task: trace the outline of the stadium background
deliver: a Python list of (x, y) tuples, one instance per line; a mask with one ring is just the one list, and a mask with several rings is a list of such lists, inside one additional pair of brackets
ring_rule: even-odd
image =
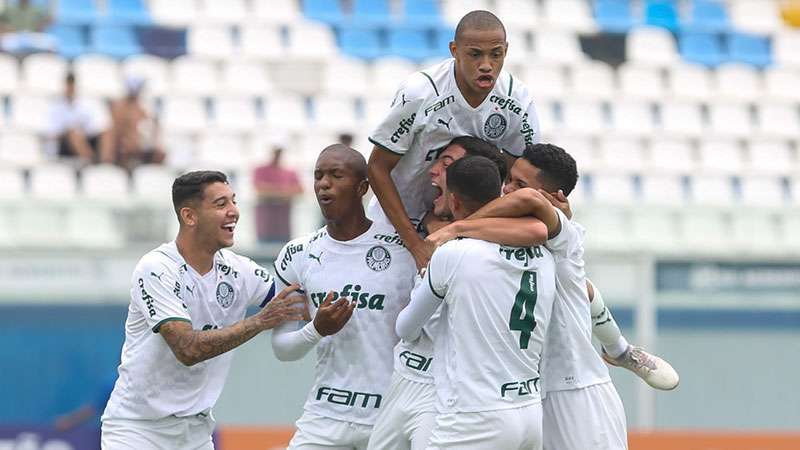
[[(268, 265), (279, 247), (259, 245), (254, 237), (252, 170), (273, 143), (285, 145), (287, 163), (300, 171), (307, 193), (293, 208), (294, 235), (311, 231), (321, 223), (311, 191), (310, 169), (318, 151), (344, 131), (355, 135), (355, 148), (368, 154), (367, 133), (386, 111), (399, 81), (410, 72), (446, 56), (455, 23), (469, 9), (490, 9), (506, 23), (510, 48), (505, 68), (532, 87), (537, 101), (543, 140), (564, 146), (578, 161), (582, 182), (571, 197), (578, 219), (589, 229), (588, 267), (630, 340), (667, 357), (683, 377), (676, 392), (656, 393), (622, 370), (611, 370), (628, 415), (632, 449), (800, 449), (800, 393), (795, 387), (800, 361), (800, 40), (798, 1), (758, 0), (184, 0), (34, 0), (50, 9), (56, 22), (47, 30), (59, 41), (59, 52), (17, 58), (0, 53), (0, 378), (0, 449), (82, 449), (97, 432), (97, 422), (63, 434), (52, 430), (57, 416), (102, 396), (113, 380), (122, 342), (131, 271), (139, 256), (177, 232), (168, 193), (174, 175), (190, 168), (218, 168), (231, 174), (242, 210), (235, 249)], [(46, 112), (70, 67), (77, 75), (80, 96), (92, 101), (98, 114), (108, 116), (103, 103), (120, 95), (127, 74), (147, 77), (146, 104), (159, 115), (169, 155), (165, 166), (141, 166), (129, 175), (117, 167), (93, 166), (80, 171), (47, 155)], [(312, 377), (313, 355), (293, 364), (276, 362), (265, 333), (240, 349), (217, 409), (219, 449), (282, 448), (302, 407)]]

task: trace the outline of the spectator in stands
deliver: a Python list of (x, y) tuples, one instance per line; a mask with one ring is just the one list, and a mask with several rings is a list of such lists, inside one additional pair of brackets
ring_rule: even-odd
[(339, 143), (352, 148), (352, 146), (354, 139), (353, 135), (349, 133), (341, 133), (338, 137), (338, 141)]
[(256, 226), (257, 236), (260, 242), (287, 242), (291, 236), (291, 225), (290, 220), (292, 200), (303, 192), (297, 173), (293, 170), (282, 166), (281, 161), (283, 148), (279, 146), (273, 149), (272, 162), (255, 168), (254, 177), (254, 183), (258, 198), (256, 209)]
[(116, 163), (129, 170), (142, 163), (162, 163), (165, 158), (165, 152), (160, 140), (160, 131), (158, 121), (151, 116), (140, 102), (140, 96), (145, 84), (143, 79), (136, 77), (131, 77), (126, 80), (126, 96), (111, 105), (111, 114), (112, 124), (109, 132), (110, 138), (105, 142), (112, 147), (105, 152), (113, 155)]
[(0, 48), (8, 53), (19, 54), (25, 54), (40, 51), (54, 51), (56, 47), (56, 42), (53, 37), (42, 32), (50, 22), (48, 11), (40, 6), (32, 5), (29, 0), (19, 0), (16, 4), (6, 4), (5, 10), (0, 15)]
[(98, 118), (93, 116), (92, 112), (76, 98), (76, 80), (74, 74), (68, 73), (65, 79), (65, 90), (63, 98), (53, 105), (50, 112), (49, 135), (57, 141), (57, 153), (59, 157), (78, 158), (82, 166), (97, 162), (108, 163), (113, 163), (113, 155), (110, 151), (111, 147), (107, 142), (109, 134), (100, 124)]

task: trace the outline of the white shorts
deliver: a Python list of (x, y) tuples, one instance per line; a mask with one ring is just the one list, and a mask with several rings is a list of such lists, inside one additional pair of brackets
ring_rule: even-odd
[(286, 450), (366, 450), (368, 442), (373, 426), (342, 421), (333, 419), (305, 411), (296, 424), (297, 429)]
[(165, 449), (188, 450), (214, 450), (214, 444), (211, 437), (215, 426), (215, 421), (210, 414), (185, 417), (171, 417), (155, 420), (107, 419), (102, 422), (101, 445), (102, 450), (156, 450)]
[(435, 399), (435, 388), (434, 384), (428, 384), (412, 381), (394, 373), (382, 410), (373, 429), (372, 435), (369, 442), (368, 450), (422, 450), (426, 448), (434, 425), (436, 416)]
[(541, 402), (523, 407), (484, 412), (464, 413), (448, 413), (438, 415), (429, 446), (428, 450), (450, 449), (469, 450), (542, 450), (542, 407)]
[(608, 382), (579, 389), (571, 390), (548, 392), (544, 402), (544, 450), (623, 450), (628, 449), (625, 411), (621, 400), (612, 382)]

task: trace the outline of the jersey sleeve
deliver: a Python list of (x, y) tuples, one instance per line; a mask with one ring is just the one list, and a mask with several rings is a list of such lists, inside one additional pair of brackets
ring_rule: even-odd
[(430, 290), (437, 298), (444, 299), (456, 270), (456, 266), (459, 252), (457, 246), (458, 241), (450, 241), (437, 249), (434, 253), (427, 267), (424, 278), (427, 283)]
[(540, 139), (540, 133), (538, 116), (533, 99), (526, 87), (522, 87), (523, 92), (521, 96), (524, 107), (523, 113), (517, 126), (507, 147), (505, 145), (503, 150), (508, 153), (517, 157), (521, 156), (525, 149), (526, 145), (539, 143)]
[(546, 246), (551, 252), (555, 258), (570, 259), (577, 256), (582, 258), (584, 237), (582, 228), (567, 218), (565, 214), (556, 208), (554, 208), (559, 218), (561, 224), (559, 233), (546, 242)]
[(303, 293), (303, 285), (301, 277), (303, 261), (307, 258), (305, 252), (307, 249), (308, 244), (297, 241), (291, 241), (282, 248), (277, 257), (274, 264), (274, 270), (278, 289), (281, 290), (293, 284), (299, 284), (302, 288), (296, 292)]
[(424, 85), (429, 82), (421, 72), (412, 75), (400, 85), (387, 115), (370, 135), (369, 140), (375, 145), (399, 155), (404, 155), (411, 147), (416, 136), (423, 127), (423, 115), (419, 113), (427, 95), (430, 85)]
[(248, 292), (248, 306), (257, 306), (262, 309), (276, 294), (276, 285), (275, 278), (264, 268), (249, 258), (241, 257), (243, 261), (242, 268), (247, 294)]
[(171, 269), (168, 265), (150, 258), (146, 258), (141, 261), (133, 273), (132, 301), (137, 308), (142, 311), (148, 325), (156, 334), (159, 330), (160, 326), (169, 321), (176, 320), (180, 321), (191, 322), (188, 310), (182, 300), (180, 287), (175, 270)]

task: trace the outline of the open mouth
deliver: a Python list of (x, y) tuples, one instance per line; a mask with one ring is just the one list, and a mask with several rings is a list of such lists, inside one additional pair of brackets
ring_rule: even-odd
[(435, 208), (441, 205), (441, 201), (442, 202), (444, 198), (443, 193), (443, 189), (439, 186), (437, 182), (432, 182), (431, 184), (434, 189), (435, 193), (435, 196), (433, 201), (434, 205)]
[(236, 226), (236, 221), (232, 222), (230, 222), (226, 223), (221, 226), (222, 229), (232, 234), (233, 234)]
[(320, 205), (328, 205), (332, 203), (333, 203), (334, 199), (335, 198), (327, 194), (321, 194), (317, 197)]
[(482, 88), (489, 88), (492, 86), (494, 79), (491, 75), (482, 75), (478, 77), (477, 82), (478, 86)]

